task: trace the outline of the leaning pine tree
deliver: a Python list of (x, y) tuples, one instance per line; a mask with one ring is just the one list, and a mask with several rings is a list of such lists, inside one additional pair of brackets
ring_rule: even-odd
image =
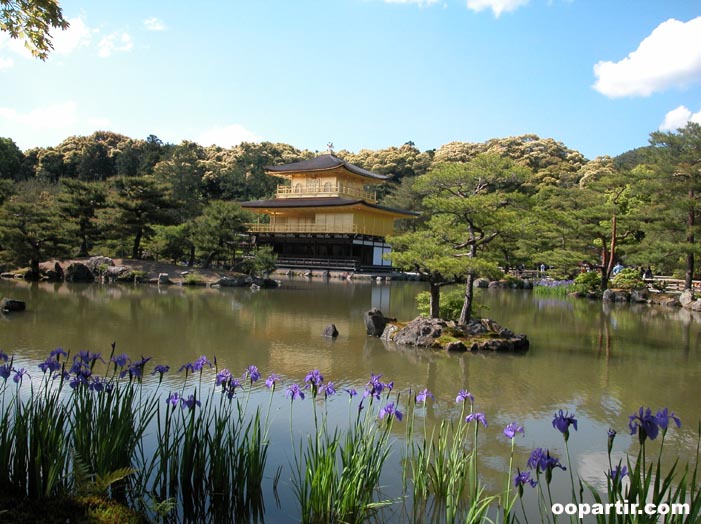
[(473, 304), (473, 285), (476, 278), (491, 275), (498, 271), (498, 252), (490, 247), (499, 236), (509, 232), (511, 237), (524, 225), (526, 199), (524, 182), (529, 170), (515, 164), (510, 160), (494, 154), (483, 154), (466, 163), (446, 163), (436, 165), (430, 172), (417, 178), (415, 189), (424, 195), (423, 206), (434, 217), (431, 222), (438, 219), (443, 230), (450, 257), (460, 261), (465, 282), (465, 293), (463, 307), (457, 323), (464, 325), (470, 320)]

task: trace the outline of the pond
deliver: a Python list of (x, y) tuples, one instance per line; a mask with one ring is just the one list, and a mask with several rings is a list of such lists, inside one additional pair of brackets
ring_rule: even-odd
[[(428, 388), (436, 398), (416, 413), (418, 429), (460, 414), (454, 405), (457, 392), (465, 388), (475, 395), (475, 408), (485, 413), (490, 427), (480, 430), (480, 471), (488, 488), (496, 492), (503, 488), (511, 444), (501, 433), (505, 425), (514, 421), (525, 427), (525, 435), (517, 437), (514, 467), (524, 468), (529, 454), (536, 447), (548, 448), (564, 458), (563, 438), (552, 426), (553, 414), (561, 409), (575, 413), (579, 423), (569, 440), (573, 466), (582, 478), (600, 487), (605, 480), (607, 429), (617, 429), (614, 454), (637, 453), (637, 439), (628, 436), (628, 417), (643, 406), (672, 409), (683, 422), (681, 430), (671, 429), (666, 439), (685, 461), (695, 456), (697, 427), (701, 414), (701, 316), (682, 310), (649, 306), (609, 305), (594, 301), (544, 298), (519, 290), (479, 290), (481, 313), (516, 332), (528, 334), (532, 349), (524, 354), (450, 354), (395, 347), (366, 335), (362, 313), (376, 306), (387, 316), (407, 320), (417, 316), (414, 297), (425, 285), (413, 282), (382, 283), (288, 279), (279, 289), (264, 290), (108, 285), (31, 284), (15, 281), (0, 281), (0, 295), (27, 301), (28, 311), (0, 317), (0, 349), (15, 355), (16, 363), (33, 372), (52, 348), (61, 347), (74, 353), (82, 349), (109, 354), (111, 342), (116, 342), (117, 353), (153, 357), (153, 362), (172, 366), (161, 388), (179, 389), (183, 377), (174, 371), (203, 354), (238, 374), (254, 363), (265, 377), (273, 371), (282, 377), (283, 385), (276, 395), (271, 420), (272, 444), (264, 490), (266, 494), (265, 518), (270, 522), (298, 522), (300, 513), (288, 481), (291, 475), (290, 408), (282, 389), (292, 382), (302, 383), (309, 370), (318, 369), (342, 391), (343, 387), (363, 390), (373, 372), (394, 382), (401, 410), (419, 389)], [(400, 496), (397, 475), (402, 450), (397, 445), (382, 483), (390, 497)], [(294, 406), (294, 436), (305, 435), (312, 423), (311, 407)], [(320, 337), (325, 326), (334, 322), (340, 334), (335, 340)], [(567, 503), (569, 482), (555, 487), (554, 498)], [(283, 467), (278, 489), (273, 495), (272, 480), (279, 465)], [(403, 423), (395, 423), (393, 439), (403, 440)], [(345, 409), (347, 396), (331, 403)], [(264, 386), (253, 393), (267, 400)]]

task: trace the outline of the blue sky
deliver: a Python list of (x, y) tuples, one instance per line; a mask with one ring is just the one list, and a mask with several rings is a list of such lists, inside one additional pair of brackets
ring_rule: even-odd
[(22, 148), (55, 145), (68, 136), (106, 129), (142, 139), (152, 133), (173, 144), (185, 139), (228, 147), (242, 141), (278, 141), (313, 150), (325, 150), (328, 142), (352, 151), (397, 146), (411, 140), (423, 151), (453, 141), (481, 142), (488, 139), (530, 133), (555, 139), (591, 158), (618, 154), (646, 144), (651, 131), (678, 128), (690, 120), (701, 122), (701, 3), (696, 0), (353, 0), (105, 1), (65, 0), (60, 3), (72, 28), (55, 36), (55, 50), (45, 63), (30, 57), (17, 42), (0, 33), (0, 136), (10, 137)]

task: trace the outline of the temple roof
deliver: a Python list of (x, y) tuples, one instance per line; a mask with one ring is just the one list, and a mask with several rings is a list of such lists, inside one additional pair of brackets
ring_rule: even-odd
[(386, 180), (392, 177), (386, 175), (382, 175), (368, 171), (345, 161), (331, 154), (324, 154), (311, 159), (279, 166), (265, 166), (266, 171), (272, 174), (283, 174), (297, 172), (319, 171), (330, 170), (339, 167), (343, 167), (350, 172), (360, 176), (377, 180)]
[(372, 204), (360, 199), (350, 199), (339, 197), (331, 197), (317, 198), (311, 197), (309, 198), (278, 199), (251, 201), (241, 203), (241, 207), (245, 208), (258, 209), (293, 208), (338, 207), (360, 205), (386, 212), (399, 215), (410, 216), (418, 216), (419, 213)]

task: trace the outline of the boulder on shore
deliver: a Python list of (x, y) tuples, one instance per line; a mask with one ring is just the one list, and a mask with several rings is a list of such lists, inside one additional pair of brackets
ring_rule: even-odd
[(222, 287), (247, 287), (253, 284), (253, 280), (250, 276), (246, 275), (239, 275), (235, 276), (226, 276), (221, 278), (213, 284)]
[(454, 322), (441, 319), (429, 318), (419, 316), (405, 325), (401, 326), (393, 323), (387, 325), (381, 337), (385, 341), (397, 344), (438, 349), (457, 352), (486, 350), (493, 351), (524, 351), (529, 349), (529, 342), (525, 334), (515, 334), (510, 330), (501, 326), (492, 319), (471, 319), (466, 326), (459, 326)]
[(94, 256), (85, 262), (85, 264), (94, 275), (100, 273), (104, 271), (109, 267), (115, 266), (114, 261), (110, 257), (100, 256)]
[(70, 282), (94, 282), (95, 278), (94, 275), (86, 265), (82, 263), (78, 262), (74, 262), (68, 266), (65, 276), (66, 280)]
[(22, 311), (26, 310), (26, 302), (10, 298), (3, 298), (0, 301), (0, 311), (7, 312), (13, 312)]

